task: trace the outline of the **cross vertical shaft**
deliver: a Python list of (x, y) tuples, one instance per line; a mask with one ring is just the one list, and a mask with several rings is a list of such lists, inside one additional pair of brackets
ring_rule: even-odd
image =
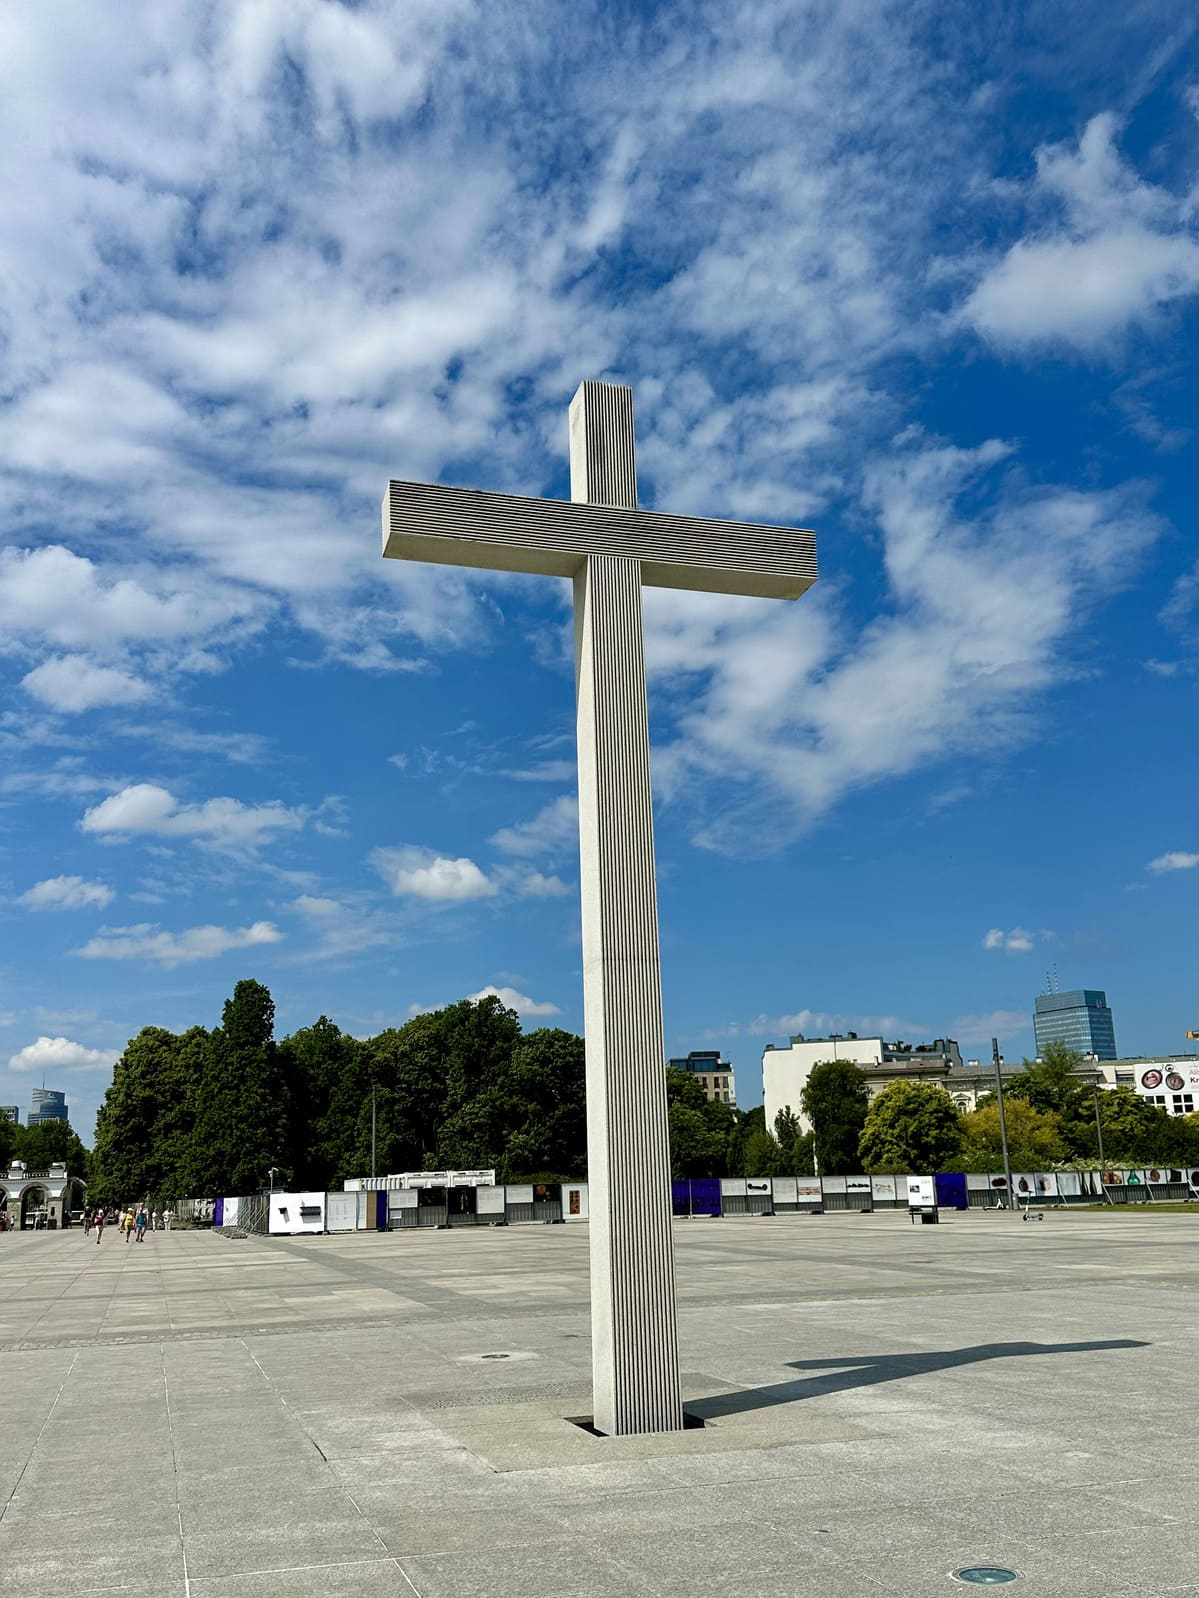
[[(594, 1425), (607, 1435), (679, 1429), (682, 1425), (671, 1225), (670, 1170), (641, 593), (641, 562), (628, 557), (588, 554), (574, 580), (581, 881), (587, 1100)], [(570, 406), (571, 494), (575, 502), (637, 508), (631, 389), (585, 381)]]

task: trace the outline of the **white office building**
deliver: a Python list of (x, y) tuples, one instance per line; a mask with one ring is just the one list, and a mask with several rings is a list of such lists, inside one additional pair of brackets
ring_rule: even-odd
[(951, 1039), (936, 1039), (932, 1044), (910, 1045), (902, 1041), (888, 1042), (879, 1036), (864, 1038), (853, 1032), (810, 1040), (799, 1034), (791, 1037), (787, 1046), (767, 1045), (762, 1058), (764, 1103), (767, 1128), (773, 1131), (776, 1115), (787, 1106), (796, 1113), (804, 1131), (811, 1130), (802, 1110), (801, 1094), (815, 1065), (836, 1059), (850, 1061), (862, 1068), (871, 1098), (895, 1080), (933, 1081), (948, 1087), (951, 1073), (962, 1071), (963, 1064), (957, 1043)]

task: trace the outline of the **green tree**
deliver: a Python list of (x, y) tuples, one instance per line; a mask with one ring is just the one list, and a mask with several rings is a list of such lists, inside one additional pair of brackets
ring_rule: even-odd
[(194, 1196), (247, 1194), (259, 1191), (267, 1184), (269, 1167), (279, 1168), (282, 1182), (293, 1176), (287, 1159), (292, 1147), (292, 1110), (279, 1052), (273, 1038), (274, 1004), (268, 988), (249, 978), (238, 982), (223, 1008), (222, 1025), (210, 1035), (197, 1093), (195, 1130), (184, 1180)]
[(7, 1170), (15, 1151), (19, 1130), (18, 1124), (3, 1118), (0, 1122), (0, 1169)]
[(564, 1178), (585, 1177), (587, 1148), (584, 1039), (561, 1028), (540, 1028), (517, 1040), (500, 1088), (503, 1103), (499, 1116), (500, 1144), (495, 1162), (501, 1182), (526, 1177), (535, 1172), (552, 1172)]
[(22, 1160), (29, 1169), (44, 1170), (54, 1163), (61, 1162), (66, 1164), (69, 1175), (78, 1177), (87, 1183), (90, 1175), (90, 1155), (68, 1121), (54, 1120), (42, 1122), (32, 1127), (24, 1126), (16, 1129), (12, 1158)]
[(336, 1186), (348, 1176), (361, 1176), (370, 1168), (356, 1163), (360, 1116), (369, 1111), (370, 1087), (367, 1049), (355, 1038), (343, 1032), (324, 1014), (313, 1024), (290, 1035), (279, 1044), (283, 1073), (292, 1086), (289, 1095), (292, 1105), (290, 1163), (299, 1187), (318, 1189)]
[(859, 1142), (858, 1155), (865, 1171), (896, 1170), (926, 1173), (947, 1170), (960, 1152), (962, 1141), (960, 1114), (946, 1090), (940, 1084), (899, 1080), (888, 1085), (870, 1104)]
[(1093, 1126), (1092, 1086), (1078, 1073), (1085, 1063), (1081, 1054), (1058, 1041), (1045, 1046), (1041, 1059), (1033, 1062), (1025, 1061), (1022, 1070), (1004, 1083), (1005, 1102), (1010, 1098), (1024, 1101), (1037, 1110), (1053, 1114), (1057, 1119), (1061, 1135), (1069, 1152), (1075, 1155), (1085, 1154), (1094, 1141)]
[(782, 1153), (782, 1170), (777, 1174), (798, 1176), (814, 1174), (814, 1133), (803, 1131), (799, 1117), (790, 1106), (786, 1106), (776, 1114), (774, 1131)]
[(666, 1071), (666, 1083), (672, 1174), (677, 1177), (726, 1175), (730, 1140), (736, 1125), (736, 1116), (727, 1105), (709, 1103), (702, 1087), (690, 1072), (669, 1066)]
[(869, 1098), (864, 1075), (856, 1064), (842, 1059), (818, 1063), (811, 1072), (800, 1094), (803, 1113), (813, 1127), (815, 1156), (821, 1175), (852, 1174), (860, 1169), (858, 1148), (867, 1113)]
[[(1005, 1118), (1011, 1167), (1015, 1171), (1035, 1172), (1048, 1170), (1068, 1156), (1057, 1115), (1051, 1111), (1037, 1109), (1023, 1099), (1009, 1097), (1005, 1090)], [(962, 1146), (959, 1168), (974, 1172), (1003, 1170), (1003, 1147), (998, 1106), (993, 1100), (962, 1117)]]

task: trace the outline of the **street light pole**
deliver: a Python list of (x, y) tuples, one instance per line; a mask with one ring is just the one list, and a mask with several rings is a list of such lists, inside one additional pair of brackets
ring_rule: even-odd
[(1010, 1205), (1015, 1208), (1011, 1168), (1006, 1131), (1006, 1122), (1001, 1071), (1001, 1058), (997, 1039), (993, 1037), (992, 1042), (995, 1078), (1006, 1186)]
[(372, 1081), (371, 1110), (371, 1177), (373, 1182), (376, 1176), (376, 1084)]

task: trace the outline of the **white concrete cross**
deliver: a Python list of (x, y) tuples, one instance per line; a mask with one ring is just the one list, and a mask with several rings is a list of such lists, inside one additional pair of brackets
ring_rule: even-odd
[(637, 508), (632, 390), (590, 380), (579, 385), (569, 410), (571, 503), (392, 480), (383, 503), (383, 554), (387, 557), (573, 578), (574, 594), (581, 885), (586, 1053), (594, 1425), (607, 1435), (682, 1428), (671, 1229), (671, 1192), (641, 597), (642, 584), (794, 600), (816, 581), (815, 539), (808, 531), (651, 513)]

